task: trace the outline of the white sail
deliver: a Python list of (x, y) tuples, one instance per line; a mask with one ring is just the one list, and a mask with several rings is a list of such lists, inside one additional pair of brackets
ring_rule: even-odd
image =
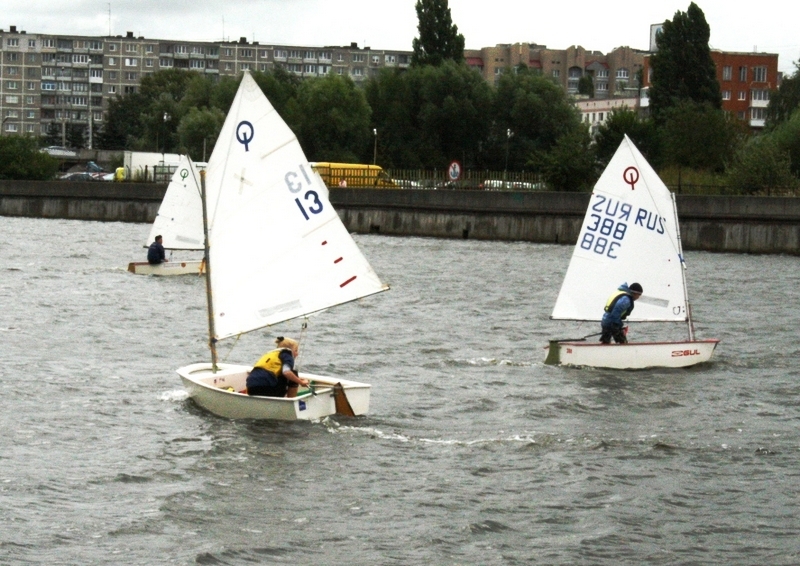
[(174, 173), (149, 234), (145, 247), (153, 242), (157, 235), (161, 235), (163, 239), (163, 244), (166, 249), (183, 250), (202, 250), (204, 246), (204, 240), (202, 216), (202, 205), (198, 172), (194, 164), (185, 154), (180, 159), (178, 167)]
[(251, 76), (246, 71), (208, 164), (206, 182), (206, 197), (209, 213), (209, 262), (216, 338), (221, 339), (301, 316), (387, 289), (373, 270), (342, 223), (329, 201), (327, 188), (313, 172), (294, 134), (274, 109)]
[(687, 321), (685, 281), (676, 212), (673, 196), (629, 138), (625, 137), (595, 186), (571, 260), (551, 317), (556, 319), (596, 321), (601, 319), (607, 299), (623, 283), (640, 283), (644, 291), (628, 321)]

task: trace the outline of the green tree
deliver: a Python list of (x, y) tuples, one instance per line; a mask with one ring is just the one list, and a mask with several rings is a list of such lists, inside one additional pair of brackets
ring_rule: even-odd
[(795, 62), (796, 69), (794, 74), (790, 77), (784, 77), (778, 89), (771, 92), (769, 104), (767, 110), (767, 129), (778, 127), (782, 123), (787, 122), (800, 107), (800, 61)]
[(414, 39), (412, 43), (413, 52), (411, 66), (426, 65), (438, 66), (448, 59), (458, 63), (464, 60), (463, 54), (465, 43), (464, 35), (458, 33), (457, 25), (453, 25), (448, 0), (418, 0), (415, 6), (417, 12), (419, 37)]
[(206, 161), (210, 155), (223, 125), (226, 116), (220, 109), (203, 107), (202, 109), (192, 108), (182, 118), (177, 130), (180, 152), (188, 155), (193, 159), (199, 161)]
[(790, 168), (792, 172), (796, 177), (800, 178), (800, 108), (797, 108), (788, 120), (780, 124), (767, 134), (772, 138), (780, 150), (788, 155), (790, 160)]
[(729, 186), (741, 194), (769, 194), (774, 191), (780, 191), (786, 189), (796, 189), (800, 184), (791, 171), (791, 162), (788, 152), (782, 149), (776, 139), (770, 136), (754, 136), (739, 151), (734, 165), (729, 169), (727, 177)]
[(548, 151), (535, 151), (529, 163), (532, 168), (541, 173), (549, 187), (553, 190), (574, 192), (591, 190), (598, 177), (596, 163), (589, 148), (591, 140), (589, 132), (584, 128), (576, 128), (561, 136)]
[(732, 162), (735, 154), (747, 135), (743, 124), (723, 111), (715, 108), (707, 103), (700, 104), (688, 101), (684, 101), (664, 112), (664, 123), (661, 129), (665, 163), (689, 168), (711, 170), (719, 172), (724, 171), (726, 163)]
[(652, 82), (649, 95), (651, 113), (657, 123), (661, 123), (667, 110), (684, 101), (690, 101), (700, 104), (708, 103), (712, 108), (719, 109), (722, 103), (719, 83), (716, 78), (715, 64), (711, 58), (709, 45), (710, 29), (700, 8), (692, 2), (686, 12), (676, 12), (673, 20), (665, 20), (662, 31), (656, 38), (658, 51), (651, 56)]
[(588, 96), (590, 98), (594, 98), (594, 86), (593, 79), (591, 75), (584, 75), (579, 79), (578, 84), (578, 93), (582, 95)]
[(506, 154), (509, 170), (519, 171), (525, 169), (532, 153), (549, 151), (562, 136), (578, 129), (586, 130), (580, 122), (580, 116), (562, 88), (533, 70), (521, 69), (514, 73), (502, 73), (495, 90), (491, 115), (492, 123), (489, 135), (484, 144), (483, 160), (486, 167), (497, 170), (506, 170)]
[(355, 86), (351, 78), (330, 74), (326, 77), (308, 79), (301, 84), (298, 91), (298, 104), (304, 119), (299, 131), (299, 138), (307, 157), (312, 161), (358, 162), (371, 146), (370, 116), (371, 112), (363, 91)]
[(607, 165), (617, 150), (625, 135), (630, 138), (652, 166), (656, 168), (660, 166), (660, 155), (658, 137), (658, 133), (652, 120), (640, 118), (636, 111), (628, 108), (614, 109), (603, 125), (599, 126), (594, 136), (594, 152), (599, 163)]
[(59, 161), (39, 149), (39, 140), (31, 136), (0, 136), (0, 179), (19, 180), (46, 180), (54, 178), (58, 170)]

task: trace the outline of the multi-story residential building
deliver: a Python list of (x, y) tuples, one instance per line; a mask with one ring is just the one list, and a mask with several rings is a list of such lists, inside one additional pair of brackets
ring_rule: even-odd
[(212, 77), (235, 76), (245, 70), (266, 71), (278, 66), (300, 77), (317, 77), (332, 73), (349, 76), (358, 84), (385, 68), (408, 68), (411, 58), (411, 52), (375, 50), (352, 43), (348, 46), (322, 47), (264, 45), (241, 38), (238, 42), (194, 42), (148, 39), (129, 32), (124, 36), (94, 37), (27, 33), (11, 26), (9, 30), (0, 30), (0, 135), (21, 134), (45, 135), (54, 123), (63, 130), (67, 125), (80, 124), (90, 132), (102, 125), (105, 110), (111, 98), (137, 91), (143, 77), (164, 69), (192, 70)]
[(465, 50), (465, 59), (470, 66), (477, 69), (487, 81), (496, 82), (503, 72), (511, 72), (520, 65), (540, 71), (544, 77), (549, 77), (564, 88), (570, 95), (578, 95), (580, 78), (591, 77), (596, 98), (628, 97), (640, 87), (639, 78), (646, 52), (626, 47), (618, 47), (607, 55), (596, 51), (589, 51), (577, 45), (563, 50), (549, 49), (543, 45), (523, 43), (515, 44), (502, 44), (477, 50)]
[[(764, 127), (770, 91), (779, 87), (778, 54), (762, 53), (724, 52), (717, 50), (711, 50), (711, 57), (716, 67), (717, 79), (720, 85), (722, 97), (722, 109), (741, 120), (747, 122), (751, 128), (759, 129)], [(644, 87), (650, 87), (652, 76), (652, 69), (650, 65), (650, 55), (644, 59)]]

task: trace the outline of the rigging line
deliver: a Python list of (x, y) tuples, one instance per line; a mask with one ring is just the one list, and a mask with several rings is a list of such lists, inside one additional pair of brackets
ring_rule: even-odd
[(225, 362), (235, 346), (242, 334), (238, 334), (232, 344), (228, 351), (225, 355), (222, 360), (222, 362)]
[[(308, 317), (305, 317), (303, 322), (301, 326), (301, 330), (298, 339), (298, 346), (302, 345), (304, 341), (305, 334), (307, 330), (308, 322)], [(298, 355), (295, 359), (295, 364), (297, 361), (300, 357), (301, 353), (300, 349), (298, 347)]]

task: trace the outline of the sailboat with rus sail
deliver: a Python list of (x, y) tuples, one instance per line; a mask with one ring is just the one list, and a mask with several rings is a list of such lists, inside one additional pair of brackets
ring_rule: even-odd
[[(186, 155), (182, 155), (178, 166), (168, 186), (144, 247), (148, 247), (160, 234), (164, 248), (168, 250), (202, 251), (204, 239), (202, 216), (202, 208), (198, 170), (195, 164)], [(201, 259), (172, 260), (158, 264), (151, 264), (147, 262), (130, 262), (127, 270), (135, 274), (152, 275), (178, 275), (202, 273), (203, 264)]]
[(625, 369), (653, 367), (685, 367), (709, 361), (719, 340), (715, 339), (697, 340), (695, 336), (688, 296), (675, 197), (626, 135), (594, 188), (576, 245), (551, 317), (558, 320), (600, 321), (607, 298), (625, 281), (638, 281), (645, 289), (627, 320), (649, 322), (686, 322), (688, 329), (688, 341), (634, 342), (613, 345), (579, 339), (550, 341), (546, 364)]
[(328, 200), (328, 190), (318, 175), (314, 174), (293, 132), (276, 112), (249, 73), (245, 72), (208, 164), (200, 176), (205, 238), (207, 299), (211, 362), (191, 364), (176, 370), (191, 398), (204, 409), (222, 417), (289, 420), (311, 420), (339, 412), (352, 415), (366, 414), (369, 407), (370, 384), (301, 372), (299, 376), (313, 381), (311, 390), (301, 389), (295, 398), (247, 396), (244, 382), (253, 365), (237, 365), (217, 362), (216, 345), (218, 341), (316, 312), (387, 290), (359, 249)]

